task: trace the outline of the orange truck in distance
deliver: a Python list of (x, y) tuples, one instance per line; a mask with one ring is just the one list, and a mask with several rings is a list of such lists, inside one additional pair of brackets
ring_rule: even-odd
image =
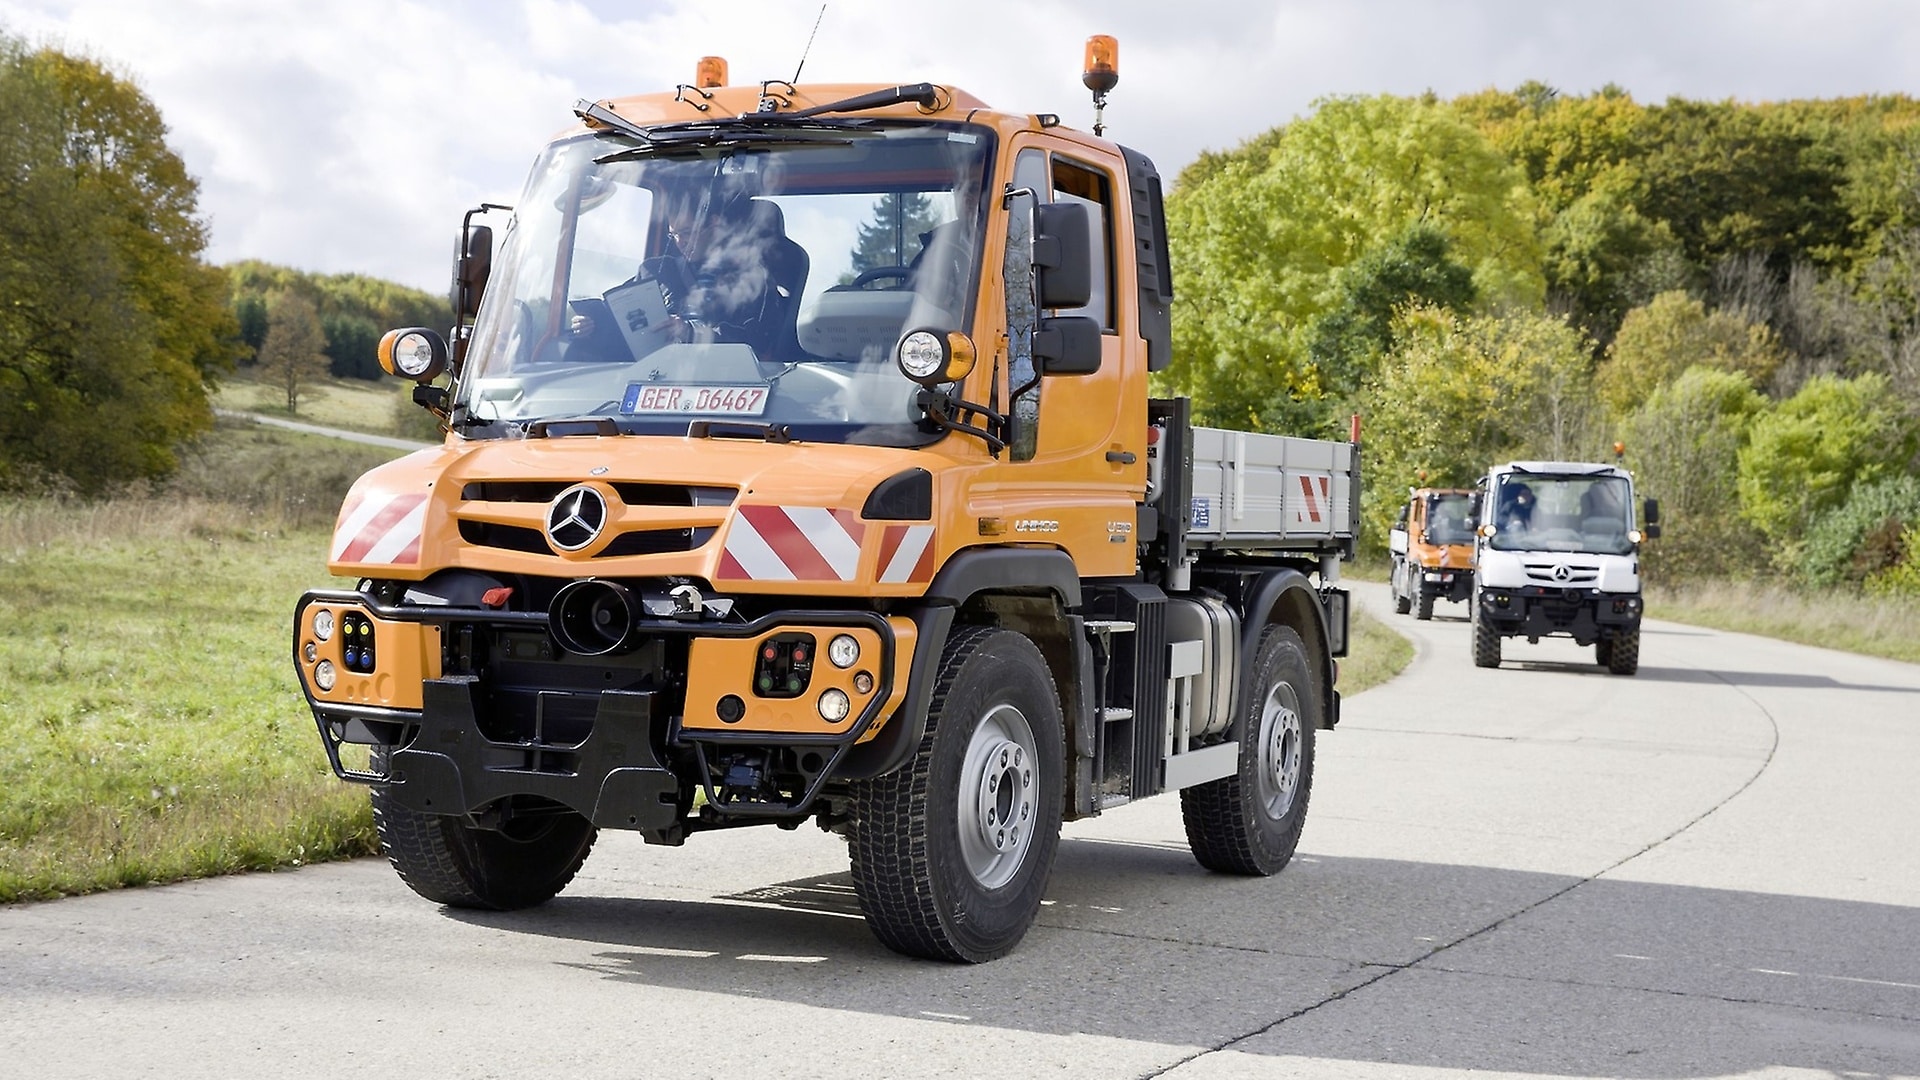
[[(429, 901), (498, 910), (537, 905), (563, 889), (608, 827), (674, 846), (708, 830), (812, 822), (847, 839), (855, 893), (877, 938), (907, 954), (976, 963), (1013, 949), (1038, 913), (1063, 822), (1178, 790), (1193, 855), (1220, 873), (1271, 875), (1292, 857), (1309, 803), (1317, 733), (1339, 720), (1335, 657), (1345, 652), (1348, 595), (1335, 584), (1353, 549), (1360, 478), (1356, 445), (1195, 427), (1186, 400), (1152, 398), (1147, 377), (1169, 363), (1171, 279), (1158, 174), (1145, 156), (1040, 114), (1005, 112), (945, 85), (729, 85), (717, 74), (667, 93), (578, 104), (579, 121), (541, 151), (499, 243), (469, 214), (455, 261), (456, 332), (398, 329), (382, 342), (382, 361), (445, 423), (445, 442), (368, 472), (340, 510), (329, 566), (359, 587), (306, 593), (294, 612), (293, 660), (334, 772), (370, 788), (379, 834), (401, 879)], [(1095, 39), (1085, 81), (1101, 96), (1115, 78), (1111, 39)]]
[(1411, 609), (1419, 620), (1431, 620), (1436, 600), (1464, 602), (1472, 596), (1475, 534), (1475, 492), (1462, 489), (1410, 488), (1409, 495), (1388, 535), (1391, 563), (1390, 582), (1396, 614), (1407, 614)]

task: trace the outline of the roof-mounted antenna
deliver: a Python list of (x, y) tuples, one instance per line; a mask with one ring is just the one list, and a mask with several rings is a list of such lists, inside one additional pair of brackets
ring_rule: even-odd
[(805, 47), (791, 83), (797, 84), (812, 44), (824, 15), (827, 5), (823, 2)]
[(1107, 94), (1118, 83), (1117, 40), (1110, 35), (1095, 35), (1088, 38), (1085, 49), (1082, 81), (1092, 93), (1096, 111), (1093, 132), (1097, 138), (1104, 134), (1103, 113)]

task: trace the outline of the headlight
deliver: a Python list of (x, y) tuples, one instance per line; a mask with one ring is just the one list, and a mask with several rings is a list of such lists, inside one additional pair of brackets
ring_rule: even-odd
[(833, 638), (829, 644), (829, 660), (836, 667), (845, 669), (852, 666), (859, 659), (860, 651), (858, 642), (850, 635), (842, 634)]
[(899, 347), (899, 363), (905, 373), (917, 380), (929, 378), (941, 370), (945, 363), (946, 353), (938, 336), (929, 331), (921, 330), (906, 335), (901, 341)]
[(844, 691), (834, 688), (823, 692), (818, 703), (818, 710), (821, 716), (830, 723), (837, 723), (845, 719), (850, 711), (850, 700)]
[(334, 688), (336, 680), (336, 673), (333, 663), (329, 660), (322, 660), (317, 665), (314, 672), (315, 685), (323, 692), (329, 692)]
[(324, 642), (330, 639), (335, 629), (335, 616), (331, 610), (322, 608), (315, 612), (312, 623), (313, 632), (317, 640)]

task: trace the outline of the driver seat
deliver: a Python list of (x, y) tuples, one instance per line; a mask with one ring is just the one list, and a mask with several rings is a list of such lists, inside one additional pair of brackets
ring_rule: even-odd
[(721, 223), (699, 268), (703, 277), (711, 277), (709, 317), (727, 327), (727, 338), (752, 345), (762, 360), (801, 358), (796, 329), (800, 302), (810, 270), (810, 258), (804, 247), (786, 235), (781, 207), (770, 200), (740, 196), (728, 203), (722, 212)]

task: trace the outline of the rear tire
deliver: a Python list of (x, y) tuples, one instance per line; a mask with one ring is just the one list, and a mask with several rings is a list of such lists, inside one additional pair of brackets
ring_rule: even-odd
[(1609, 672), (1615, 675), (1631, 676), (1637, 673), (1639, 657), (1640, 633), (1637, 629), (1632, 633), (1618, 636), (1603, 644), (1609, 645), (1605, 660)]
[(1397, 560), (1390, 576), (1390, 589), (1393, 595), (1395, 613), (1405, 615), (1411, 610), (1411, 601), (1409, 595), (1403, 593), (1401, 587), (1408, 572), (1405, 560)]
[(1472, 605), (1473, 627), (1473, 658), (1475, 666), (1485, 668), (1496, 668), (1500, 665), (1502, 652), (1501, 637), (1485, 614), (1483, 606), (1476, 600)]
[(1321, 719), (1321, 697), (1315, 686), (1305, 647), (1293, 628), (1270, 625), (1262, 634), (1248, 683), (1253, 695), (1240, 719), (1242, 734), (1239, 768), (1236, 774), (1181, 790), (1183, 818), (1191, 852), (1202, 866), (1216, 872), (1258, 876), (1272, 875), (1286, 866), (1297, 847), (1310, 799), (1314, 758), (1314, 736)]
[(598, 830), (579, 813), (557, 811), (510, 820), (502, 831), (483, 830), (466, 824), (458, 817), (422, 813), (397, 804), (383, 789), (370, 792), (376, 828), (391, 863), (404, 883), (427, 900), (455, 907), (513, 911), (549, 901), (571, 881), (591, 851)]
[(854, 785), (854, 817), (849, 836), (854, 887), (871, 930), (885, 945), (901, 953), (933, 959), (978, 963), (1006, 954), (1020, 941), (1039, 912), (1059, 837), (1063, 800), (1063, 724), (1054, 681), (1038, 648), (1020, 633), (982, 626), (959, 626), (949, 635), (927, 715), (927, 727), (915, 757), (895, 772)]

